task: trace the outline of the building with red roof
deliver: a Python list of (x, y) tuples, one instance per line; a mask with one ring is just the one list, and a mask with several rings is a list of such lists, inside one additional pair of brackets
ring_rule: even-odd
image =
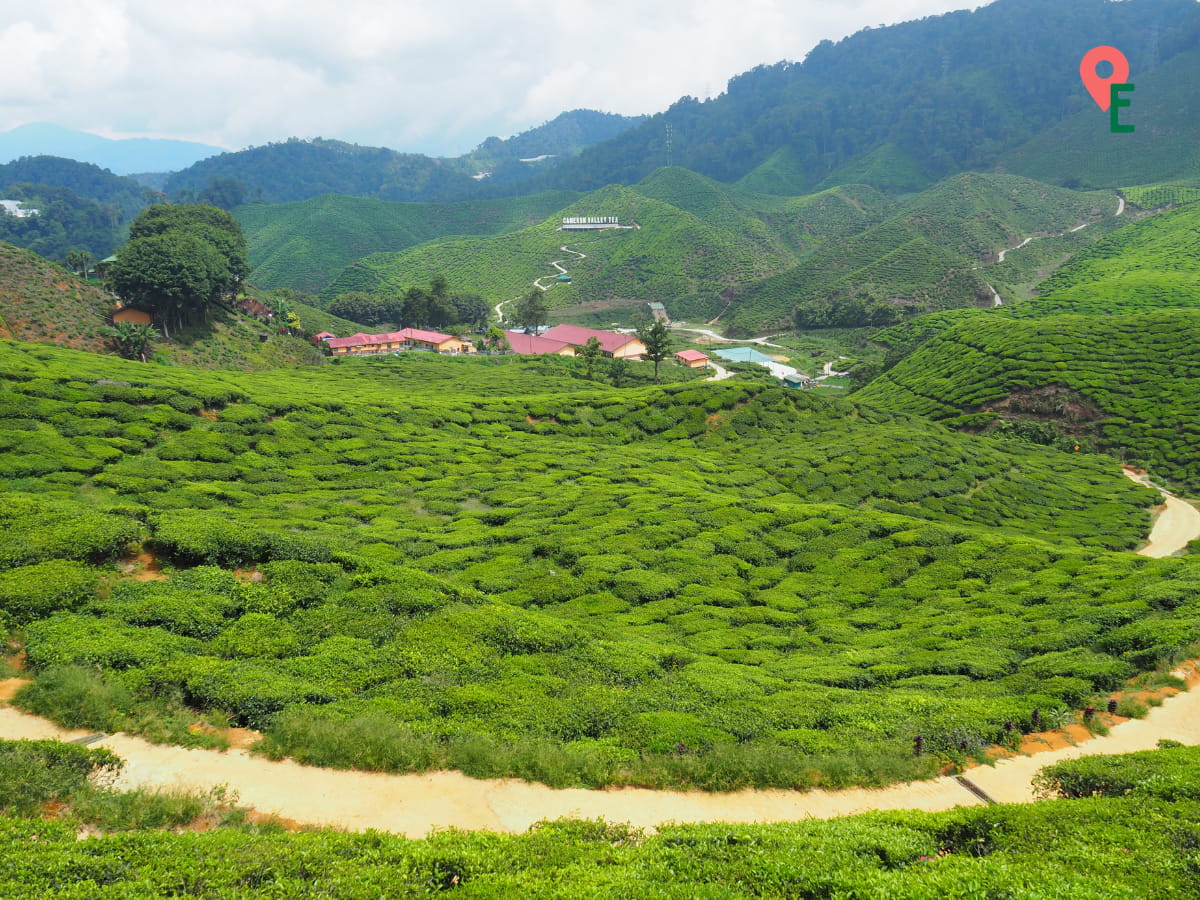
[(428, 350), (444, 353), (473, 352), (473, 347), (467, 342), (455, 336), (436, 332), (408, 328), (395, 332), (376, 334), (357, 333), (348, 337), (327, 339), (326, 342), (335, 355), (370, 355), (407, 350)]
[(633, 358), (642, 356), (646, 351), (646, 347), (636, 335), (605, 331), (567, 324), (559, 324), (544, 333), (543, 338), (568, 344), (578, 348), (584, 346), (591, 337), (596, 337), (605, 357)]
[(709, 357), (701, 351), (692, 349), (676, 352), (675, 356), (681, 363), (690, 368), (707, 369), (709, 362)]
[(522, 332), (514, 331), (505, 331), (505, 338), (512, 352), (522, 355), (541, 355), (546, 354), (568, 356), (575, 356), (575, 347), (568, 343)]

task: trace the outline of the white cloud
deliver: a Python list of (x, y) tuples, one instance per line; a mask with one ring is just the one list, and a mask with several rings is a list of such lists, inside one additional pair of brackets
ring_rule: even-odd
[(0, 26), (0, 130), (39, 120), (111, 135), (171, 136), (239, 147), (293, 136), (326, 136), (423, 152), (460, 153), (492, 134), (507, 135), (536, 125), (567, 109), (585, 107), (629, 114), (661, 111), (682, 95), (704, 96), (721, 91), (729, 77), (760, 64), (800, 58), (821, 39), (836, 39), (860, 29), (975, 5), (968, 0), (846, 0), (836, 5), (816, 0), (659, 0), (608, 0), (580, 5), (551, 0), (401, 2), (384, 5), (375, 0), (217, 0), (179, 5), (152, 0), (5, 0)]

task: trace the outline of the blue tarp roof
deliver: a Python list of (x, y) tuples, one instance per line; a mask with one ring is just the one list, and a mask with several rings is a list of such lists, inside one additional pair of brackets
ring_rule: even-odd
[(769, 363), (776, 362), (772, 358), (750, 347), (738, 347), (729, 349), (715, 351), (715, 355), (719, 356), (725, 359), (733, 361), (763, 363)]

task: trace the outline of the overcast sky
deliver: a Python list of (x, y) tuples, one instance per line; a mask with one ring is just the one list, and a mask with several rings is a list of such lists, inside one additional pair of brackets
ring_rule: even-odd
[(860, 29), (981, 5), (979, 0), (742, 0), (428, 0), (207, 0), (177, 4), (169, 0), (4, 0), (0, 8), (0, 131), (33, 122), (50, 122), (111, 137), (144, 136), (189, 139), (236, 149), (293, 136), (321, 136), (432, 154), (459, 155), (491, 135), (507, 136), (535, 126), (570, 108), (588, 108), (628, 114), (660, 112), (681, 96), (714, 97), (731, 76), (760, 64), (801, 59), (820, 39), (839, 39)]

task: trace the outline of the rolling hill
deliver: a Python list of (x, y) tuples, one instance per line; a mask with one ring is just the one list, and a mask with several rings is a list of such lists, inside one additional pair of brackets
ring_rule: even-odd
[[(651, 300), (671, 301), (704, 294), (699, 306), (686, 300), (672, 311), (678, 317), (721, 308), (720, 292), (738, 284), (767, 277), (823, 241), (837, 239), (879, 220), (892, 203), (872, 188), (842, 189), (815, 197), (786, 199), (749, 194), (681, 169), (667, 169), (632, 187), (610, 186), (585, 196), (535, 227), (485, 238), (451, 238), (420, 245), (400, 253), (372, 255), (349, 266), (324, 290), (325, 297), (354, 289), (390, 293), (443, 273), (455, 289), (479, 293), (493, 303), (526, 292), (534, 279), (555, 275), (550, 261), (562, 258), (574, 281), (569, 286), (555, 286), (546, 297), (553, 307), (564, 308), (581, 303), (637, 304)], [(557, 229), (563, 217), (614, 215), (638, 228), (599, 232), (562, 232)]]
[[(760, 66), (730, 80), (724, 94), (703, 102), (686, 96), (669, 109), (540, 176), (541, 186), (586, 190), (615, 182), (632, 184), (666, 163), (665, 126), (672, 125), (675, 163), (726, 182), (745, 177), (759, 191), (781, 181), (785, 193), (804, 194), (835, 183), (860, 182), (910, 191), (960, 171), (987, 169), (1047, 129), (1080, 112), (1090, 121), (1102, 118), (1078, 81), (1078, 63), (1084, 49), (1117, 41), (1133, 64), (1139, 86), (1135, 108), (1143, 98), (1141, 84), (1152, 86), (1151, 70), (1180, 56), (1175, 73), (1179, 91), (1194, 91), (1195, 64), (1179, 54), (1198, 48), (1200, 11), (1192, 0), (1135, 0), (1119, 4), (1098, 0), (999, 0), (973, 11), (960, 11), (886, 27), (865, 29), (837, 43), (823, 41), (801, 61)], [(1080, 133), (1075, 144), (1046, 141), (1028, 160), (1028, 170), (1009, 160), (1007, 171), (1049, 178), (1044, 162), (1062, 145), (1084, 154), (1093, 149), (1089, 134)], [(1149, 124), (1138, 140), (1150, 140), (1157, 129), (1194, 130), (1194, 113)], [(1127, 178), (1079, 184), (1114, 187), (1133, 182)]]
[(1119, 315), (1165, 308), (1200, 307), (1200, 202), (1193, 203), (1130, 223), (1081, 251), (1070, 262), (1042, 284), (1039, 297), (1013, 308), (1013, 315), (1041, 316), (1059, 313), (1077, 313), (1095, 315)]
[(95, 165), (120, 175), (166, 172), (182, 169), (202, 159), (225, 152), (223, 148), (193, 142), (147, 138), (112, 139), (47, 123), (32, 123), (0, 133), (0, 163), (32, 156), (57, 156)]
[(51, 156), (25, 157), (0, 166), (0, 198), (24, 201), (27, 206), (39, 210), (38, 215), (20, 218), (0, 213), (0, 240), (32, 250), (50, 259), (61, 260), (72, 250), (87, 250), (96, 260), (106, 258), (124, 240), (128, 224), (140, 211), (154, 202), (156, 195), (131, 178), (117, 176), (95, 165)]
[(108, 293), (87, 283), (34, 253), (0, 242), (0, 337), (11, 340), (53, 343), (70, 348), (102, 353), (107, 343), (101, 331), (105, 324), (104, 316), (114, 307), (114, 301)]
[(1083, 188), (1118, 188), (1124, 185), (1166, 181), (1183, 176), (1196, 177), (1200, 172), (1200, 95), (1194, 75), (1200, 68), (1200, 47), (1181, 53), (1151, 71), (1136, 71), (1129, 77), (1138, 89), (1128, 96), (1134, 104), (1123, 112), (1122, 121), (1137, 127), (1133, 134), (1111, 134), (1109, 116), (1092, 105), (1039, 133), (1023, 145), (999, 157), (997, 170), (1014, 172), (1048, 182)]
[[(0, 242), (0, 339), (50, 344), (101, 354), (111, 354), (116, 351), (103, 330), (115, 302), (109, 293), (83, 281), (33, 253)], [(323, 356), (302, 338), (273, 334), (264, 324), (234, 311), (217, 309), (208, 327), (175, 335), (171, 342), (158, 338), (154, 343), (154, 355), (159, 362), (203, 368), (253, 369), (321, 363)]]
[(437, 158), (326, 139), (301, 140), (296, 138), (208, 158), (170, 176), (163, 189), (173, 197), (199, 195), (214, 179), (231, 179), (241, 184), (248, 199), (273, 203), (294, 202), (329, 193), (396, 201), (453, 201), (530, 193), (521, 186), (541, 171), (579, 153), (585, 147), (625, 131), (639, 119), (585, 110), (573, 110), (537, 127), (507, 139), (489, 138), (472, 152), (456, 158)]
[(796, 309), (804, 327), (860, 323), (865, 319), (882, 325), (904, 313), (990, 304), (992, 298), (985, 261), (1027, 236), (1054, 233), (1113, 214), (1118, 206), (1114, 195), (1076, 193), (1019, 177), (967, 173), (950, 178), (902, 203), (885, 221), (856, 235), (827, 245), (789, 269), (738, 291), (724, 320), (743, 331), (761, 330), (788, 323)]
[(329, 194), (294, 203), (241, 205), (234, 212), (247, 238), (254, 285), (270, 288), (287, 287), (314, 293), (321, 291), (344, 267), (365, 256), (379, 252), (395, 252), (426, 241), (451, 235), (485, 235), (502, 233), (533, 225), (575, 200), (579, 196), (567, 191), (500, 200), (484, 200), (442, 204), (397, 202)]
[(1103, 451), (1155, 471), (1158, 476), (1195, 490), (1200, 487), (1200, 460), (1193, 451), (1200, 439), (1200, 397), (1193, 387), (1200, 376), (1200, 311), (1179, 308), (1132, 315), (1093, 316), (1057, 315), (1028, 319), (990, 314), (969, 317), (932, 337), (855, 395), (863, 402), (944, 420), (973, 429), (1012, 431), (1037, 440), (1074, 443)]

